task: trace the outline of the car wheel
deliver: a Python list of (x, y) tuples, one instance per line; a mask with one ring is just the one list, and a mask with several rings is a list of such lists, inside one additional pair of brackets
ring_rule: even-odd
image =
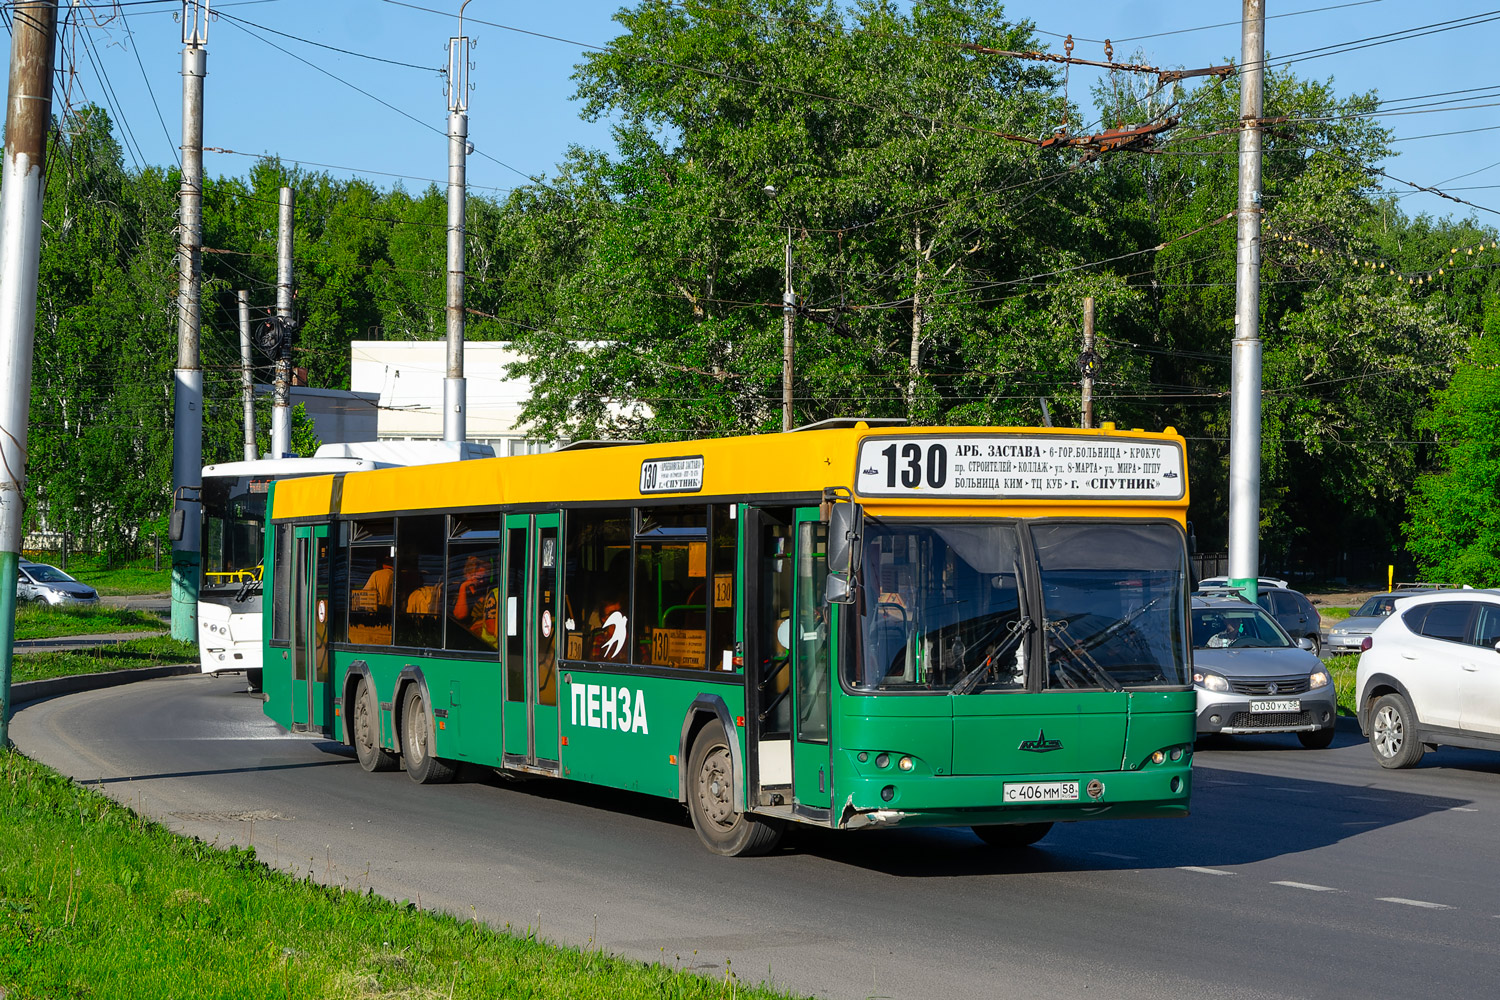
[(762, 855), (772, 850), (780, 840), (784, 826), (780, 821), (735, 811), (733, 760), (724, 726), (716, 720), (707, 724), (695, 739), (689, 759), (687, 797), (691, 820), (703, 843), (714, 853), (730, 857)]
[(1420, 761), (1424, 751), (1423, 745), (1417, 738), (1414, 714), (1408, 701), (1402, 695), (1393, 693), (1384, 695), (1377, 699), (1372, 707), (1369, 739), (1373, 752), (1382, 767), (1396, 769), (1413, 767)]
[(1004, 849), (1016, 849), (1034, 844), (1045, 836), (1053, 826), (1052, 822), (975, 826), (970, 829), (989, 846)]
[(1336, 734), (1336, 725), (1330, 725), (1324, 728), (1312, 731), (1297, 732), (1297, 737), (1302, 746), (1307, 749), (1328, 749), (1332, 744)]
[(1312, 648), (1310, 651), (1316, 656), (1321, 656), (1322, 639), (1318, 632), (1309, 633), (1308, 637), (1312, 643)]

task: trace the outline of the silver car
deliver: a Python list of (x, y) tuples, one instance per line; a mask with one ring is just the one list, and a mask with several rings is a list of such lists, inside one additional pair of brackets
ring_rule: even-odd
[(21, 600), (37, 600), (53, 606), (68, 604), (97, 604), (100, 597), (94, 588), (76, 580), (58, 568), (45, 564), (34, 563), (22, 560), (19, 564), (17, 587), (17, 597)]
[(1327, 648), (1330, 653), (1360, 653), (1364, 647), (1365, 641), (1392, 612), (1396, 600), (1431, 593), (1435, 591), (1414, 589), (1410, 590), (1388, 592), (1372, 595), (1349, 617), (1331, 626), (1327, 631)]
[(1310, 650), (1310, 639), (1293, 640), (1263, 609), (1240, 598), (1193, 598), (1191, 616), (1193, 639), (1193, 680), (1197, 694), (1198, 734), (1252, 734), (1294, 732), (1304, 748), (1319, 749), (1330, 747), (1335, 734), (1337, 707), (1335, 688), (1328, 670)]

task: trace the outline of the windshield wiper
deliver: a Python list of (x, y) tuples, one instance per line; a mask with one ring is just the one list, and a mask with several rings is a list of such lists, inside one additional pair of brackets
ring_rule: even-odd
[[(1068, 666), (1068, 661), (1077, 662), (1087, 676), (1104, 689), (1119, 692), (1124, 690), (1124, 686), (1095, 661), (1082, 642), (1075, 639), (1069, 631), (1069, 623), (1067, 619), (1046, 622), (1048, 630), (1061, 637), (1068, 643), (1060, 652), (1064, 654), (1055, 660), (1048, 649), (1048, 659), (1054, 666), (1072, 673), (1074, 669)], [(1098, 634), (1099, 642), (1112, 630), (1106, 630)], [(1072, 680), (1067, 675), (1063, 680)]]
[(954, 695), (962, 695), (967, 693), (978, 684), (981, 678), (988, 672), (993, 670), (996, 660), (1003, 656), (1016, 646), (1033, 626), (1029, 618), (1022, 618), (1011, 624), (1011, 634), (998, 645), (975, 667), (958, 680), (953, 686), (950, 693)]

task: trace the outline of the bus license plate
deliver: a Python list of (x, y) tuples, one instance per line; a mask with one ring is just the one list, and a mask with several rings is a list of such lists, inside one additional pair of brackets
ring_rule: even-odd
[(1257, 713), (1296, 712), (1301, 710), (1300, 702), (1293, 700), (1251, 700), (1250, 705), (1250, 712)]
[(1075, 801), (1079, 798), (1079, 781), (1059, 781), (1054, 782), (1004, 783), (1002, 793), (1003, 801), (1007, 803), (1031, 803)]

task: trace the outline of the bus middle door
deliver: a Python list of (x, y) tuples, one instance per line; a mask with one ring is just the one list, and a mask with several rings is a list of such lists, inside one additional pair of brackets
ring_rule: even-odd
[(561, 556), (558, 513), (532, 515), (508, 515), (505, 520), (506, 560), (504, 607), (505, 688), (503, 717), (503, 744), (505, 763), (529, 770), (559, 774), (560, 717), (558, 708), (557, 639), (561, 624), (558, 614)]
[(304, 525), (294, 527), (291, 575), (292, 599), (291, 638), (293, 659), (292, 712), (293, 731), (327, 731), (331, 724), (330, 654), (328, 644), (328, 626), (330, 579), (328, 527), (324, 525)]

